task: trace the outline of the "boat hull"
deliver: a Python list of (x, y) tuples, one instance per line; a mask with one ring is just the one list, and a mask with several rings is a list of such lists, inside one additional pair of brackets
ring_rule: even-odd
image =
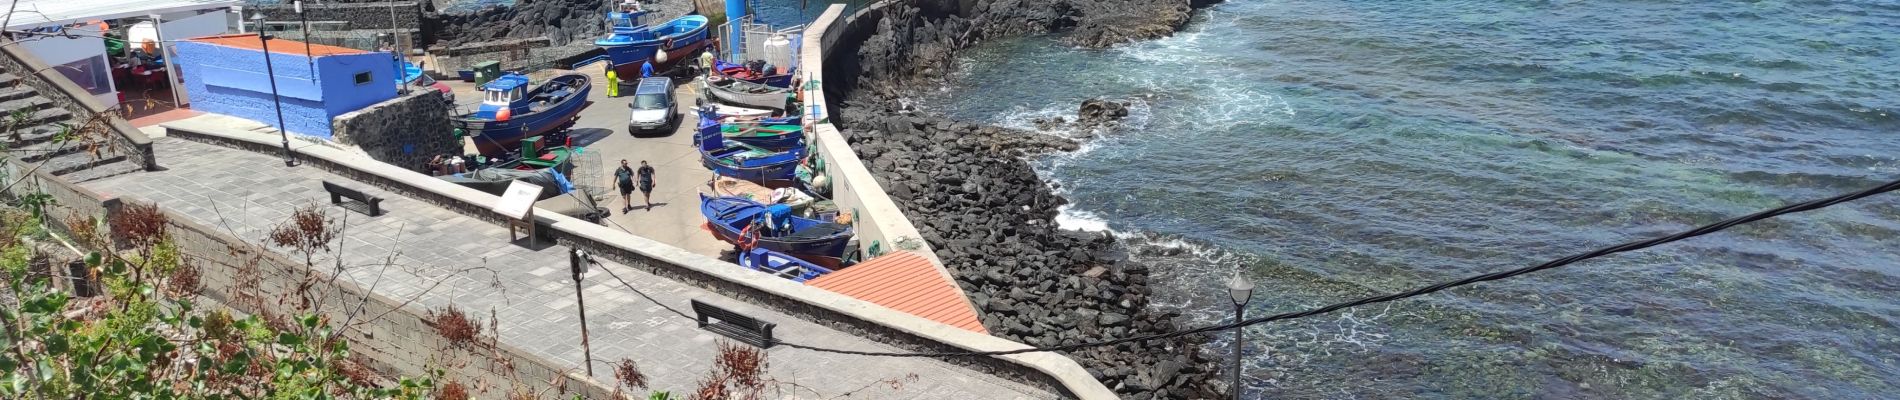
[(753, 83), (782, 88), (790, 88), (795, 77), (793, 73), (760, 76), (752, 74), (745, 66), (717, 60), (715, 64), (721, 74), (727, 77)]
[(786, 278), (795, 282), (805, 282), (834, 271), (813, 264), (792, 256), (763, 248), (757, 248), (739, 255), (738, 260), (742, 267)]
[(577, 87), (575, 93), (544, 109), (515, 116), (506, 120), (497, 120), (477, 117), (473, 114), (466, 114), (452, 118), (452, 123), (463, 131), (475, 145), (479, 153), (492, 157), (499, 157), (519, 148), (522, 139), (564, 130), (572, 127), (581, 111), (593, 103), (586, 98), (591, 88), (588, 77), (578, 74), (570, 74), (554, 77), (542, 86), (561, 84)]
[[(729, 104), (745, 107), (774, 110), (785, 110), (787, 105), (788, 92), (783, 89), (762, 93), (751, 93), (716, 84), (707, 84), (707, 93), (715, 100)], [(738, 81), (733, 84), (756, 85), (748, 82)]]
[[(698, 54), (710, 44), (709, 30), (703, 17), (689, 15), (666, 23), (665, 26), (673, 26), (684, 23), (690, 23), (687, 18), (697, 18), (698, 25), (684, 31), (665, 35), (658, 38), (620, 41), (600, 40), (595, 43), (606, 53), (612, 69), (623, 79), (630, 80), (640, 77), (641, 66), (651, 61), (656, 74), (668, 71), (680, 65), (694, 62)], [(662, 53), (666, 54), (663, 58), (655, 56)]]
[[(702, 214), (706, 217), (708, 230), (719, 240), (743, 247), (743, 243), (751, 243), (754, 249), (764, 249), (780, 253), (826, 269), (837, 270), (842, 264), (842, 257), (853, 234), (848, 229), (838, 234), (804, 240), (785, 240), (773, 237), (743, 238), (740, 230), (750, 224), (749, 220), (763, 210), (763, 206), (750, 200), (730, 197), (711, 197), (701, 194)], [(820, 223), (820, 222), (793, 216), (793, 225)]]

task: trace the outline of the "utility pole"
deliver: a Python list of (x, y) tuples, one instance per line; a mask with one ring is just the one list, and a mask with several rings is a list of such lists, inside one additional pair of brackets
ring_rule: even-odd
[(584, 353), (584, 361), (587, 372), (590, 377), (594, 376), (588, 327), (587, 328), (583, 291), (583, 274), (586, 269), (586, 264), (591, 263), (593, 259), (580, 249), (570, 249), (570, 262), (572, 277), (576, 285), (577, 309), (580, 321), (582, 342)]
[(271, 88), (282, 145), (283, 156), (286, 167), (293, 167), (297, 164), (289, 144), (287, 136), (287, 127), (284, 122), (281, 104), (281, 100), (276, 83), (274, 68), (270, 60), (270, 51), (268, 47), (268, 41), (273, 38), (266, 31), (267, 18), (261, 9), (253, 19), (257, 21), (261, 47), (267, 70), (267, 78)]
[(402, 79), (406, 78), (406, 68), (404, 68), (404, 61), (406, 61), (405, 53), (398, 35), (399, 26), (397, 18), (396, 0), (389, 0), (389, 7), (391, 18), (391, 28), (390, 39), (392, 46), (396, 52), (395, 57), (397, 61), (396, 66), (396, 70), (399, 94), (407, 95), (409, 92), (409, 85)]
[(293, 3), (294, 11), (299, 17), (301, 24), (303, 41), (306, 52), (307, 65), (309, 76), (314, 80), (314, 60), (310, 45), (310, 26), (303, 9), (301, 0), (298, 0)]

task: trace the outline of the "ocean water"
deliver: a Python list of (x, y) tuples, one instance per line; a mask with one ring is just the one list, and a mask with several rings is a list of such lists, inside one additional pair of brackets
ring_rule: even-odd
[[(1072, 115), (1081, 99), (1103, 97), (1131, 102), (1134, 113), (1123, 128), (1102, 131), (1081, 151), (1033, 160), (1073, 203), (1059, 220), (1063, 227), (1114, 232), (1135, 248), (1134, 260), (1156, 265), (1161, 307), (1183, 311), (1199, 325), (1232, 318), (1221, 282), (1238, 271), (1257, 283), (1251, 315), (1289, 311), (1476, 274), (1530, 265), (1610, 244), (1668, 233), (1777, 205), (1864, 188), (1900, 177), (1900, 4), (1892, 1), (1510, 1), (1241, 0), (1212, 7), (1174, 37), (1102, 50), (1071, 49), (1046, 36), (1000, 41), (966, 52), (963, 68), (949, 84), (915, 100), (925, 108), (963, 119), (1032, 129), (1031, 119)], [(1900, 195), (1891, 194), (1634, 253), (1405, 301), (1245, 330), (1248, 395), (1278, 398), (1900, 398)], [(1230, 333), (1206, 350), (1229, 354)]]

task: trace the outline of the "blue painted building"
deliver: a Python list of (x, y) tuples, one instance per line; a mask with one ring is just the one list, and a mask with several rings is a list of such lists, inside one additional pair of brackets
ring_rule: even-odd
[[(394, 98), (397, 93), (397, 65), (390, 54), (323, 45), (311, 44), (307, 58), (305, 43), (272, 38), (269, 43), (271, 65), (274, 69), (278, 94), (281, 98), (284, 123), (290, 133), (331, 139), (331, 118)], [(276, 126), (277, 120), (261, 42), (255, 34), (204, 37), (191, 39), (176, 44), (177, 62), (185, 72), (185, 87), (195, 110), (241, 117)]]

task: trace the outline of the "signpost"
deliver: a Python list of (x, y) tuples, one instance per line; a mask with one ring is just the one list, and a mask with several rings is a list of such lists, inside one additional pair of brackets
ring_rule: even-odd
[(538, 247), (538, 238), (533, 215), (534, 205), (543, 189), (541, 186), (517, 180), (512, 182), (492, 210), (510, 219), (510, 241), (518, 240), (516, 236), (517, 228), (524, 230), (530, 239), (529, 248)]

